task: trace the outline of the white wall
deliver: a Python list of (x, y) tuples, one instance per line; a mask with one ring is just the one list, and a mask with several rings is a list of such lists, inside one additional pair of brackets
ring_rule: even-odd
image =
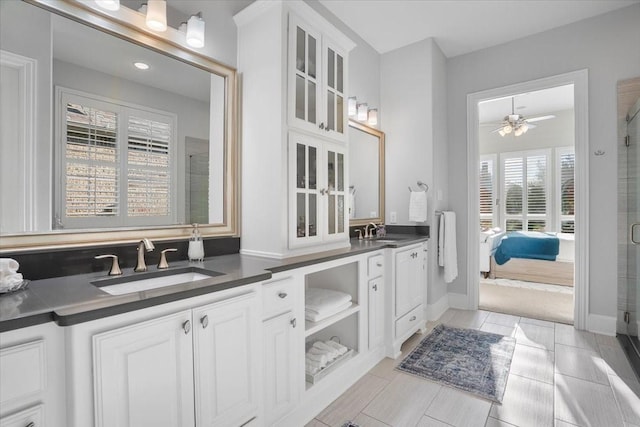
[[(459, 276), (451, 287), (452, 292), (466, 294), (468, 272), (466, 268), (467, 220), (467, 173), (459, 173), (467, 167), (467, 136), (466, 121), (458, 119), (465, 116), (467, 94), (582, 69), (589, 69), (589, 112), (590, 192), (589, 233), (590, 266), (589, 314), (616, 317), (616, 215), (617, 209), (616, 84), (618, 80), (629, 78), (640, 74), (640, 56), (637, 51), (640, 44), (640, 3), (610, 13), (494, 47), (450, 59), (448, 63), (448, 90), (449, 174), (451, 206), (458, 214), (458, 244)], [(605, 156), (593, 156), (595, 150), (604, 150)], [(513, 56), (504, 54), (513, 51)]]

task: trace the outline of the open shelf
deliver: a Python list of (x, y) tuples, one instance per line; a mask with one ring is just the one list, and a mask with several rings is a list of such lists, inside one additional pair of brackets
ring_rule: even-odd
[(341, 356), (335, 360), (329, 365), (323, 369), (312, 375), (308, 374), (305, 374), (306, 390), (309, 390), (312, 386), (316, 384), (328, 375), (329, 375), (338, 368), (343, 365), (358, 354), (355, 350), (349, 348), (348, 352)]
[(305, 338), (335, 323), (355, 313), (360, 311), (361, 307), (357, 303), (352, 303), (350, 307), (330, 317), (317, 322), (313, 322), (305, 319)]

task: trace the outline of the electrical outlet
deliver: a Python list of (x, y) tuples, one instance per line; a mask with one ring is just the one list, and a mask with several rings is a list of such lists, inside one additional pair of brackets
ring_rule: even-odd
[(393, 211), (395, 212), (390, 212), (390, 223), (392, 224), (396, 224), (397, 222), (397, 212)]

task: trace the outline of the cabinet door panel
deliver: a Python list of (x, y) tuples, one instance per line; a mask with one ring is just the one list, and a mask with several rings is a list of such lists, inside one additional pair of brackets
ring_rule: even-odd
[(413, 248), (397, 253), (396, 257), (395, 286), (395, 316), (398, 317), (403, 315), (422, 302), (423, 288), (421, 284), (420, 278), (422, 274), (422, 257), (419, 249)]
[(346, 117), (344, 109), (345, 89), (346, 56), (344, 52), (337, 48), (335, 44), (327, 37), (323, 37), (324, 61), (324, 69), (325, 77), (324, 82), (325, 92), (324, 97), (325, 101), (326, 129), (332, 137), (342, 140), (345, 136), (345, 127)]
[(133, 427), (151, 425), (158, 426), (193, 425), (193, 385), (192, 338), (184, 322), (190, 322), (190, 312), (187, 311), (95, 335), (93, 339), (94, 368), (94, 385), (96, 400), (95, 414), (97, 426), (129, 426)]
[(193, 311), (195, 333), (194, 337), (196, 406), (196, 426), (241, 425), (257, 414), (256, 377), (256, 351), (255, 332), (257, 325), (255, 315), (258, 300), (254, 292), (246, 295), (206, 306)]
[(379, 277), (368, 282), (368, 303), (369, 329), (368, 333), (369, 343), (369, 350), (374, 349), (383, 343), (384, 339), (384, 277)]

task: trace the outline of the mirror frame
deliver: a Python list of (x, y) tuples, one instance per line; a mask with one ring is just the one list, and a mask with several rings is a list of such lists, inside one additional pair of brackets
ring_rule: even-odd
[[(224, 205), (223, 223), (201, 225), (200, 229), (203, 237), (232, 237), (239, 236), (238, 210), (239, 192), (239, 160), (237, 144), (238, 114), (238, 86), (236, 69), (193, 51), (167, 36), (163, 37), (144, 31), (134, 24), (116, 16), (129, 16), (136, 19), (138, 12), (125, 8), (120, 8), (121, 15), (95, 9), (78, 1), (64, 0), (22, 0), (25, 2), (125, 40), (217, 75), (225, 79), (225, 138), (223, 199)], [(138, 241), (142, 237), (158, 240), (168, 240), (186, 238), (191, 234), (191, 224), (154, 227), (137, 227), (113, 229), (99, 229), (87, 231), (54, 231), (23, 234), (12, 234), (0, 236), (0, 254), (4, 253), (46, 249), (119, 244)]]
[[(354, 120), (350, 119), (348, 125), (348, 126), (371, 135), (378, 138), (378, 153), (379, 157), (378, 170), (378, 190), (378, 208), (379, 216), (372, 218), (360, 218), (350, 219), (349, 222), (350, 227), (357, 226), (362, 226), (372, 222), (377, 223), (384, 224), (385, 218), (385, 136), (384, 132)], [(354, 153), (349, 152), (350, 160)]]

